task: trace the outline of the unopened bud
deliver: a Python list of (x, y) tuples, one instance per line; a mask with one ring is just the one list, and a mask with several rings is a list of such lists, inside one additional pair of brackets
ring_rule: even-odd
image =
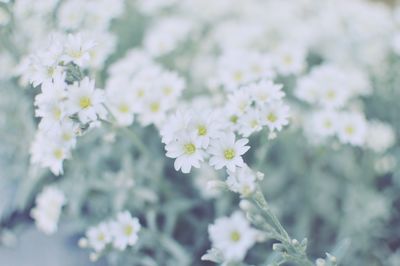
[(86, 238), (81, 238), (80, 240), (79, 238), (78, 245), (80, 248), (87, 248), (88, 246), (88, 242)]

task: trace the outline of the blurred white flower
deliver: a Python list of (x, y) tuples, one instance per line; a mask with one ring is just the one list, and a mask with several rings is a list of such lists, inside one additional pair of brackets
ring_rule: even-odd
[(241, 212), (235, 212), (229, 217), (222, 217), (217, 219), (213, 224), (209, 226), (208, 230), (210, 238), (212, 242), (213, 247), (217, 249), (222, 252), (223, 256), (226, 261), (238, 262), (243, 260), (249, 248), (250, 248), (255, 244), (257, 236), (257, 232), (255, 229), (251, 228), (249, 223)]
[(64, 194), (62, 191), (55, 187), (47, 186), (42, 191), (36, 198), (35, 203), (36, 203), (35, 207), (31, 211), (31, 216), (35, 221), (35, 223), (38, 229), (49, 235), (55, 233), (58, 227), (58, 222), (61, 212), (62, 207), (65, 205), (66, 201)]
[(96, 252), (100, 252), (105, 248), (107, 244), (111, 243), (112, 239), (111, 229), (109, 224), (105, 222), (103, 222), (98, 225), (90, 228), (87, 230), (86, 235), (89, 247), (93, 248)]
[(339, 139), (342, 143), (348, 143), (355, 146), (360, 146), (364, 145), (366, 139), (367, 129), (367, 122), (362, 114), (358, 113), (342, 112), (340, 115), (338, 126), (338, 132), (337, 132)]
[(66, 41), (64, 48), (65, 52), (61, 58), (61, 60), (65, 63), (73, 62), (74, 63), (81, 67), (85, 67), (90, 61), (91, 57), (91, 53), (95, 46), (95, 42), (90, 40), (85, 40), (82, 35), (79, 34), (75, 35), (69, 34)]
[(366, 139), (366, 146), (376, 152), (381, 153), (385, 152), (386, 150), (394, 145), (396, 141), (396, 136), (393, 127), (388, 124), (378, 121), (372, 121), (368, 123), (368, 127)]
[(110, 222), (110, 226), (113, 238), (112, 241), (114, 247), (120, 250), (124, 250), (128, 246), (133, 246), (137, 242), (138, 238), (138, 233), (141, 228), (138, 218), (132, 217), (130, 213), (126, 211), (117, 214), (115, 221)]

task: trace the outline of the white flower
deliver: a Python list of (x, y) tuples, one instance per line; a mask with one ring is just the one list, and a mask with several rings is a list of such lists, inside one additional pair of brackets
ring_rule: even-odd
[(167, 152), (165, 156), (172, 158), (176, 158), (174, 165), (176, 171), (180, 170), (184, 173), (189, 173), (192, 166), (198, 168), (200, 167), (200, 162), (204, 161), (205, 153), (201, 147), (201, 140), (193, 133), (188, 133), (182, 132), (175, 140), (169, 143), (165, 147)]
[(371, 149), (376, 152), (381, 153), (385, 151), (394, 145), (396, 141), (396, 136), (394, 131), (392, 127), (388, 124), (378, 121), (372, 121), (368, 123), (368, 130), (366, 140), (366, 145)]
[(365, 142), (367, 131), (367, 123), (363, 115), (358, 113), (353, 113), (343, 112), (340, 116), (338, 127), (338, 132), (337, 132), (339, 139), (342, 143), (348, 143), (355, 146), (362, 146)]
[(138, 233), (141, 228), (138, 218), (132, 217), (130, 213), (125, 211), (118, 214), (116, 220), (110, 223), (110, 225), (113, 238), (112, 242), (113, 242), (114, 247), (118, 249), (123, 250), (128, 246), (133, 246), (137, 242), (138, 238)]
[(65, 119), (61, 121), (61, 125), (56, 130), (49, 132), (49, 136), (54, 140), (63, 145), (66, 149), (70, 149), (75, 147), (76, 143), (76, 137), (79, 132), (79, 125), (68, 118)]
[(234, 172), (228, 171), (229, 176), (228, 177), (226, 181), (227, 184), (230, 190), (237, 193), (241, 194), (243, 196), (248, 196), (255, 191), (256, 186), (256, 182), (258, 178), (256, 174), (246, 165), (240, 168), (239, 168)]
[(282, 85), (280, 84), (274, 84), (272, 81), (268, 80), (262, 80), (262, 81), (255, 83), (251, 84), (248, 86), (243, 88), (243, 90), (249, 90), (252, 98), (257, 104), (262, 105), (266, 103), (272, 103), (276, 101), (280, 101), (284, 96), (285, 94), (282, 90)]
[(240, 89), (242, 90), (237, 90), (232, 93), (228, 95), (228, 105), (238, 114), (242, 114), (247, 111), (247, 110), (250, 106), (252, 102), (250, 91), (245, 89)]
[(317, 135), (323, 137), (331, 136), (335, 134), (338, 129), (339, 117), (338, 113), (334, 111), (330, 110), (321, 110), (323, 111), (318, 111), (313, 113), (311, 116), (311, 130)]
[(62, 207), (66, 202), (65, 196), (62, 191), (52, 186), (49, 186), (44, 188), (40, 194), (36, 198), (36, 206), (31, 211), (31, 216), (35, 221), (37, 227), (42, 231), (47, 234), (54, 234), (57, 230), (57, 226)]
[(31, 158), (32, 163), (36, 163), (41, 165), (43, 167), (49, 167), (53, 174), (58, 175), (63, 173), (63, 160), (70, 157), (70, 152), (68, 148), (62, 143), (57, 141), (57, 139), (51, 139), (49, 135), (45, 135), (43, 132), (39, 131), (36, 136), (34, 141), (32, 144), (30, 152), (32, 157)]
[(208, 229), (209, 235), (212, 242), (212, 246), (221, 251), (225, 260), (234, 262), (235, 261), (242, 261), (244, 258), (249, 248), (255, 244), (258, 232), (255, 229), (251, 228), (249, 223), (241, 212), (235, 212), (229, 217), (222, 217), (217, 219), (214, 224), (210, 225)]
[(144, 46), (147, 51), (152, 55), (156, 56), (160, 56), (170, 52), (176, 48), (186, 37), (190, 31), (192, 27), (191, 22), (186, 19), (178, 17), (168, 17), (160, 20), (148, 31), (144, 39)]
[(275, 74), (272, 69), (270, 57), (268, 55), (242, 50), (231, 50), (225, 52), (218, 61), (217, 66), (217, 80), (222, 84), (224, 88), (231, 91), (242, 85), (261, 79), (271, 79)]
[(284, 44), (277, 49), (273, 54), (273, 58), (275, 66), (278, 72), (283, 75), (298, 74), (302, 72), (305, 66), (305, 62), (306, 52), (304, 48), (300, 46), (291, 44), (292, 45)]
[(129, 91), (123, 91), (120, 89), (107, 89), (106, 94), (106, 100), (107, 100), (106, 104), (109, 109), (116, 120), (116, 123), (121, 126), (128, 126), (132, 124), (134, 120), (134, 115), (135, 103), (134, 99), (133, 92)]
[(260, 112), (258, 110), (252, 109), (240, 116), (238, 120), (239, 128), (238, 130), (241, 135), (245, 137), (248, 137), (253, 133), (261, 130), (262, 128), (260, 116)]
[(301, 100), (302, 100), (309, 103), (315, 103), (318, 101), (319, 97), (319, 83), (314, 78), (309, 76), (304, 76), (306, 77), (300, 78), (298, 82), (294, 92), (295, 96)]
[(210, 111), (205, 110), (196, 112), (196, 109), (192, 115), (190, 121), (188, 125), (188, 129), (196, 135), (201, 144), (200, 144), (202, 148), (206, 149), (209, 145), (211, 139), (216, 138), (219, 133), (219, 125), (215, 118), (215, 114)]
[(103, 105), (104, 99), (103, 91), (96, 89), (94, 81), (86, 77), (78, 84), (77, 82), (69, 86), (67, 91), (68, 99), (66, 105), (67, 111), (69, 115), (78, 114), (79, 119), (82, 123), (86, 123), (97, 120), (98, 115), (102, 120), (106, 116), (106, 111)]
[(289, 117), (289, 107), (281, 102), (278, 102), (273, 104), (269, 105), (266, 106), (261, 109), (261, 120), (263, 125), (267, 125), (269, 129), (271, 132), (276, 130), (279, 131), (283, 129), (281, 128), (289, 123), (288, 119)]
[(98, 225), (94, 227), (89, 228), (86, 233), (86, 237), (88, 242), (88, 245), (92, 248), (97, 252), (101, 252), (106, 246), (107, 244), (111, 243), (112, 239), (112, 236), (110, 226), (108, 223), (103, 222)]
[(170, 115), (160, 130), (160, 133), (162, 137), (162, 141), (165, 145), (169, 143), (176, 139), (180, 132), (184, 132), (186, 130), (191, 119), (191, 115), (185, 110), (182, 110), (178, 109), (174, 114)]
[(92, 50), (95, 46), (95, 43), (92, 41), (85, 41), (80, 34), (75, 35), (69, 34), (64, 48), (65, 52), (63, 56), (61, 58), (64, 62), (65, 63), (73, 62), (79, 66), (81, 67), (85, 67), (86, 65), (90, 60), (90, 54)]
[(213, 140), (210, 144), (208, 151), (211, 155), (210, 161), (210, 165), (215, 167), (217, 170), (222, 168), (226, 166), (228, 170), (233, 172), (236, 170), (236, 166), (240, 167), (244, 166), (244, 162), (241, 156), (248, 151), (250, 147), (245, 145), (248, 143), (248, 139), (245, 138), (235, 141), (235, 135), (232, 133), (228, 133), (224, 134), (220, 134), (219, 138)]

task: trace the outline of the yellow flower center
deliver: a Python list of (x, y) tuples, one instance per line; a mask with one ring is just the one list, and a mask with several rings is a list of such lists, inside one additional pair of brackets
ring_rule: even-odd
[(332, 126), (332, 122), (328, 120), (326, 120), (324, 124), (325, 128), (331, 128)]
[(129, 111), (129, 107), (128, 105), (123, 103), (124, 104), (119, 105), (119, 106), (118, 110), (122, 113), (128, 113)]
[(235, 81), (242, 81), (243, 77), (243, 73), (240, 71), (238, 71), (234, 73), (233, 77)]
[(251, 193), (252, 189), (247, 185), (244, 185), (241, 190), (241, 194), (245, 196), (247, 196)]
[(259, 125), (257, 120), (252, 120), (251, 123), (250, 122), (252, 128), (255, 128)]
[(272, 113), (269, 113), (267, 117), (267, 120), (270, 122), (276, 122), (277, 121), (277, 117), (276, 114)]
[(99, 233), (98, 238), (97, 236), (98, 241), (104, 241), (105, 240), (105, 236), (104, 233)]
[(233, 149), (227, 149), (224, 151), (224, 155), (225, 159), (230, 160), (232, 160), (235, 156), (235, 150)]
[(164, 94), (168, 96), (168, 95), (172, 95), (171, 94), (173, 91), (174, 90), (170, 87), (165, 87), (163, 90)]
[(60, 108), (56, 107), (53, 109), (53, 114), (55, 118), (55, 119), (60, 120), (62, 112), (61, 112)]
[(287, 65), (291, 65), (293, 62), (293, 58), (289, 55), (285, 55), (283, 58), (283, 62)]
[(353, 135), (355, 131), (354, 127), (352, 126), (347, 126), (345, 129), (346, 133), (349, 135)]
[(199, 125), (198, 128), (198, 135), (201, 136), (205, 136), (207, 133), (207, 128), (203, 125)]
[(133, 227), (130, 225), (126, 225), (124, 228), (124, 233), (127, 237), (128, 236), (132, 235), (133, 231)]
[(72, 136), (72, 135), (68, 133), (64, 133), (62, 136), (62, 138), (64, 141), (68, 141), (71, 140)]
[(238, 120), (238, 116), (234, 115), (233, 114), (230, 118), (230, 121), (235, 124), (236, 124)]
[(185, 154), (190, 155), (194, 153), (195, 153), (196, 149), (196, 146), (194, 144), (190, 143), (184, 145), (184, 150)]
[(142, 98), (143, 97), (145, 93), (143, 89), (139, 89), (137, 92), (137, 96), (140, 98)]
[(73, 58), (78, 58), (82, 57), (83, 54), (81, 50), (72, 50), (74, 51), (70, 51), (69, 55)]
[(160, 104), (158, 102), (154, 102), (150, 104), (150, 111), (154, 113), (158, 112), (160, 109)]
[(83, 109), (85, 109), (91, 106), (92, 102), (91, 104), (91, 99), (89, 97), (85, 96), (81, 97), (83, 98), (80, 98), (79, 102), (79, 106)]
[(54, 157), (59, 160), (61, 160), (63, 157), (63, 151), (60, 149), (55, 149), (53, 152)]
[(231, 231), (230, 237), (233, 242), (237, 242), (239, 241), (241, 237), (239, 232), (237, 231), (233, 231), (232, 233)]
[(334, 90), (329, 90), (326, 95), (328, 99), (331, 99), (332, 100), (336, 98), (336, 94)]

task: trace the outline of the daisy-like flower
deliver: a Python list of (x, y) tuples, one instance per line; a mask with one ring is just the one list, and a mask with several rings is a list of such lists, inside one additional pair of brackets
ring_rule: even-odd
[(36, 197), (36, 206), (31, 211), (31, 216), (35, 221), (35, 223), (39, 230), (40, 230), (47, 234), (52, 234), (56, 232), (59, 219), (63, 205), (65, 205), (66, 201), (65, 197), (63, 192), (55, 187), (49, 186), (44, 188), (42, 192)]
[(162, 141), (164, 144), (168, 144), (174, 140), (176, 140), (179, 133), (185, 131), (188, 127), (189, 123), (191, 119), (191, 115), (185, 110), (182, 110), (178, 109), (174, 114), (170, 115), (160, 130), (160, 133), (162, 137)]
[(225, 260), (229, 262), (235, 262), (243, 260), (249, 248), (253, 246), (256, 242), (258, 231), (252, 228), (251, 228), (249, 223), (241, 212), (235, 212), (229, 217), (222, 217), (217, 219), (214, 224), (210, 225), (208, 229), (209, 234), (213, 247), (217, 249), (222, 253)]
[(274, 84), (272, 81), (268, 80), (262, 80), (262, 81), (255, 83), (243, 88), (243, 90), (248, 90), (250, 93), (254, 101), (260, 105), (262, 105), (266, 103), (271, 103), (276, 101), (280, 101), (284, 96), (285, 94), (282, 90), (282, 85), (280, 84)]
[(281, 102), (276, 103), (272, 104), (266, 106), (262, 108), (261, 113), (261, 120), (263, 125), (267, 125), (270, 131), (272, 132), (276, 130), (278, 131), (282, 130), (283, 126), (287, 125), (289, 123), (288, 118), (289, 120), (289, 107)]
[(175, 140), (166, 145), (166, 156), (172, 158), (176, 158), (174, 165), (175, 170), (179, 171), (180, 170), (184, 173), (190, 173), (192, 166), (198, 168), (200, 167), (200, 163), (204, 160), (205, 154), (201, 147), (201, 140), (193, 133), (189, 133), (183, 132)]
[(72, 85), (68, 87), (67, 93), (68, 97), (66, 104), (67, 111), (69, 115), (78, 114), (79, 119), (82, 123), (86, 123), (97, 120), (97, 117), (104, 118), (106, 114), (106, 110), (103, 105), (104, 99), (103, 91), (96, 89), (94, 81), (86, 77), (78, 84), (77, 82)]
[(338, 126), (338, 132), (337, 132), (339, 139), (342, 143), (348, 143), (355, 146), (361, 146), (365, 143), (367, 131), (367, 122), (363, 115), (356, 113), (352, 113), (344, 112), (340, 114), (340, 118)]
[(108, 89), (106, 93), (106, 100), (107, 100), (106, 104), (112, 114), (116, 120), (116, 123), (121, 126), (128, 126), (132, 124), (134, 119), (134, 114), (135, 104), (133, 94), (133, 92), (129, 91), (128, 92), (124, 91), (124, 92), (119, 89)]
[(278, 72), (283, 75), (298, 74), (302, 72), (305, 66), (305, 62), (306, 52), (304, 48), (300, 46), (291, 44), (291, 45), (284, 44), (277, 49), (273, 54), (274, 55), (273, 60), (274, 60), (274, 64)]
[(64, 47), (65, 52), (61, 59), (65, 63), (72, 62), (81, 67), (84, 67), (90, 60), (90, 56), (91, 50), (95, 47), (95, 43), (92, 41), (88, 41), (84, 40), (80, 34), (75, 35), (69, 34)]
[(128, 246), (133, 246), (137, 242), (138, 238), (138, 233), (141, 228), (138, 218), (132, 217), (130, 213), (125, 211), (118, 214), (116, 220), (111, 223), (110, 226), (112, 234), (113, 240), (112, 240), (114, 247), (118, 249), (123, 250)]
[(88, 242), (89, 247), (93, 248), (96, 252), (100, 252), (105, 248), (107, 244), (111, 243), (112, 239), (112, 235), (110, 229), (110, 224), (104, 222), (94, 227), (89, 228), (86, 233), (86, 237)]
[(189, 125), (188, 124), (189, 131), (193, 132), (197, 137), (201, 144), (200, 144), (202, 148), (206, 149), (209, 145), (211, 139), (216, 138), (219, 133), (219, 127), (216, 121), (215, 116), (211, 111), (204, 111), (200, 112), (195, 112), (192, 116)]
[(239, 194), (245, 197), (248, 196), (255, 191), (256, 186), (256, 182), (258, 179), (262, 179), (263, 175), (260, 173), (255, 173), (246, 165), (240, 168), (239, 168), (234, 172), (228, 171), (228, 175), (229, 175), (226, 181), (227, 184), (230, 190)]
[(50, 139), (50, 136), (46, 135), (41, 131), (39, 131), (35, 138), (30, 150), (32, 163), (36, 163), (44, 167), (49, 167), (53, 174), (58, 175), (63, 173), (63, 161), (70, 156), (70, 152), (68, 148), (64, 144), (59, 142), (55, 139)]
[(238, 132), (244, 137), (248, 137), (253, 133), (261, 130), (262, 128), (260, 117), (260, 113), (259, 111), (255, 109), (251, 109), (246, 113), (241, 116), (240, 117), (238, 121), (239, 127)]
[(392, 126), (388, 124), (378, 121), (371, 121), (368, 125), (368, 131), (367, 135), (366, 142), (367, 147), (378, 153), (382, 153), (394, 145), (396, 141), (396, 137), (395, 132)]
[(335, 134), (338, 128), (339, 118), (339, 117), (338, 113), (332, 110), (321, 110), (323, 111), (318, 111), (312, 114), (311, 119), (311, 123), (312, 131), (319, 136), (324, 137), (331, 136)]
[(237, 90), (228, 96), (228, 105), (232, 107), (238, 115), (239, 114), (243, 114), (250, 107), (252, 102), (251, 95), (249, 91), (244, 89), (240, 89), (242, 90)]
[(225, 133), (227, 134), (222, 134), (216, 139), (211, 142), (208, 151), (211, 155), (210, 161), (210, 165), (215, 167), (217, 170), (223, 168), (225, 165), (229, 171), (235, 172), (236, 166), (241, 167), (245, 165), (242, 156), (244, 154), (249, 150), (250, 146), (246, 146), (249, 140), (244, 138), (236, 141), (234, 133)]
[(74, 148), (76, 144), (76, 137), (79, 132), (79, 125), (68, 118), (65, 118), (65, 119), (61, 121), (61, 125), (56, 130), (49, 132), (49, 136), (68, 149)]
[(301, 100), (302, 100), (309, 103), (315, 103), (318, 101), (319, 97), (319, 83), (314, 78), (309, 76), (304, 76), (306, 77), (300, 78), (298, 82), (294, 92), (295, 96)]

